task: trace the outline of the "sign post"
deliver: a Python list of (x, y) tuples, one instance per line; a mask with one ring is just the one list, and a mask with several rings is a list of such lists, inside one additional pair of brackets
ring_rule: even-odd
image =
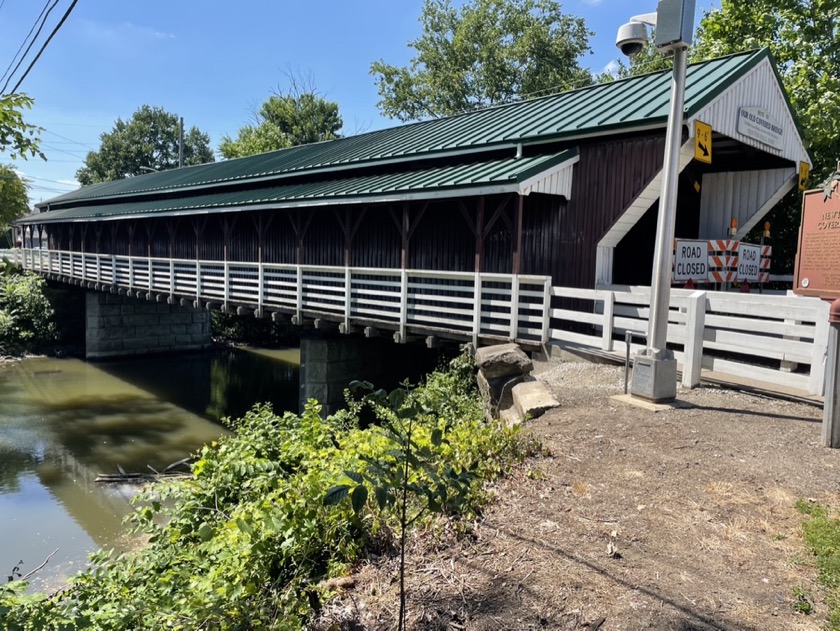
[(833, 300), (829, 315), (829, 332), (823, 424), (823, 439), (825, 447), (840, 448), (840, 366), (840, 195), (835, 194), (835, 188), (828, 186), (824, 189), (807, 191), (803, 197), (803, 206), (794, 276), (794, 292), (799, 295), (812, 296)]

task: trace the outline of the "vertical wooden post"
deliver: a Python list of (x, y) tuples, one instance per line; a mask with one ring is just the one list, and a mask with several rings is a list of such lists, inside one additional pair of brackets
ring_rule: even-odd
[(410, 216), (410, 202), (407, 201), (402, 204), (401, 240), (401, 268), (404, 270), (408, 268), (409, 264), (409, 250)]
[(407, 268), (403, 267), (400, 274), (400, 310), (399, 331), (395, 335), (395, 340), (399, 343), (405, 343), (407, 340), (407, 313), (408, 291), (408, 273)]
[(196, 297), (195, 304), (196, 309), (200, 307), (201, 291), (201, 262), (200, 258), (203, 234), (206, 223), (206, 218), (199, 219), (195, 217), (192, 222), (195, 238), (195, 250), (196, 254), (195, 267), (196, 272), (195, 281), (195, 295)]
[(177, 233), (178, 218), (166, 220), (166, 226), (169, 239), (168, 244), (169, 274), (169, 304), (174, 304), (174, 296), (176, 289), (176, 277), (174, 259), (174, 244)]
[(524, 196), (518, 194), (515, 221), (515, 232), (513, 236), (513, 242), (514, 248), (512, 260), (512, 274), (521, 274), (521, 260), (523, 229), (523, 218)]
[(511, 281), (511, 309), (510, 313), (511, 317), (510, 332), (509, 336), (511, 341), (515, 342), (518, 334), (519, 314), (519, 275), (513, 274)]
[(695, 291), (687, 298), (687, 306), (686, 337), (684, 343), (684, 362), (682, 376), (682, 387), (694, 388), (700, 385), (701, 377), (703, 349), (705, 325), (706, 291)]
[(823, 416), (822, 433), (824, 446), (831, 448), (840, 448), (840, 298), (834, 300), (829, 309), (827, 321), (829, 325), (826, 365), (826, 383)]
[(485, 215), (485, 198), (483, 195), (478, 198), (476, 220), (474, 231), (475, 233), (475, 272), (479, 274), (482, 270), (484, 261), (484, 237)]
[(129, 289), (134, 289), (134, 279), (135, 273), (133, 257), (133, 236), (136, 229), (136, 225), (133, 221), (128, 223), (128, 241), (129, 285)]
[(551, 304), (552, 296), (551, 276), (549, 276), (544, 280), (543, 295), (542, 333), (541, 337), (541, 341), (543, 345), (547, 344), (550, 339)]
[(614, 310), (615, 296), (613, 291), (603, 292), (603, 313), (602, 336), (602, 342), (601, 346), (602, 350), (609, 352), (613, 350), (613, 336), (612, 338), (614, 319)]
[[(808, 389), (809, 394), (820, 396), (825, 392), (828, 377), (826, 361), (828, 354), (830, 327), (828, 321), (830, 305), (827, 301), (819, 301), (815, 306), (816, 310), (815, 321), (815, 333), (813, 342)], [(836, 379), (840, 375), (835, 375)]]

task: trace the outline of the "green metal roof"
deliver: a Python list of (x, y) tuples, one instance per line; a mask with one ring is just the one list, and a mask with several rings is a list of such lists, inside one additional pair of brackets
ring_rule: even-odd
[[(324, 173), (324, 179), (335, 179), (346, 169), (379, 168), (390, 163), (444, 158), (467, 159), (468, 154), (589, 136), (606, 132), (621, 132), (664, 126), (667, 118), (670, 96), (671, 71), (664, 71), (592, 86), (559, 94), (489, 108), (454, 116), (405, 125), (336, 140), (291, 148), (249, 157), (176, 169), (93, 185), (49, 200), (37, 206), (55, 209), (90, 201), (181, 192), (190, 189), (190, 193), (250, 182), (279, 182), (303, 176), (314, 177)], [(764, 49), (690, 65), (687, 70), (685, 113), (689, 118), (770, 54)]]
[(361, 203), (394, 199), (447, 197), (485, 193), (496, 193), (517, 191), (520, 184), (538, 174), (576, 158), (577, 150), (568, 150), (554, 155), (518, 159), (513, 158), (387, 174), (360, 176), (306, 183), (284, 185), (156, 200), (114, 202), (109, 204), (83, 205), (28, 216), (17, 223), (37, 224), (95, 219), (120, 219), (132, 216), (167, 215), (252, 208), (268, 205), (272, 208), (283, 208), (330, 203)]

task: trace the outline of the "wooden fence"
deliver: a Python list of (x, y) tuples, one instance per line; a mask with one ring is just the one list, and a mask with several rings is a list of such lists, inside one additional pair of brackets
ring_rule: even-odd
[[(432, 335), (484, 342), (512, 340), (531, 346), (551, 344), (598, 353), (622, 361), (627, 348), (626, 333), (630, 332), (631, 354), (642, 349), (648, 325), (650, 290), (645, 287), (612, 287), (596, 290), (552, 287), (548, 277), (413, 270), (267, 264), (117, 256), (41, 250), (12, 250), (4, 253), (32, 270), (103, 289), (117, 288), (146, 299), (186, 300), (204, 306), (253, 309), (258, 315), (274, 312), (287, 313), (301, 323), (303, 317), (336, 320), (344, 333), (360, 326), (394, 330), (394, 340), (404, 342), (409, 334)], [(823, 391), (828, 332), (828, 304), (817, 299), (792, 296), (674, 289), (671, 294), (667, 340), (681, 366), (683, 386), (698, 386), (703, 370), (821, 395)]]

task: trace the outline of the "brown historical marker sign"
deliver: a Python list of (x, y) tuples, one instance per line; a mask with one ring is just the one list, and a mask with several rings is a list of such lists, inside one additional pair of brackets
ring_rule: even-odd
[(794, 279), (794, 294), (826, 298), (840, 298), (840, 190), (834, 190), (827, 199), (823, 189), (806, 191), (803, 197), (803, 207)]

